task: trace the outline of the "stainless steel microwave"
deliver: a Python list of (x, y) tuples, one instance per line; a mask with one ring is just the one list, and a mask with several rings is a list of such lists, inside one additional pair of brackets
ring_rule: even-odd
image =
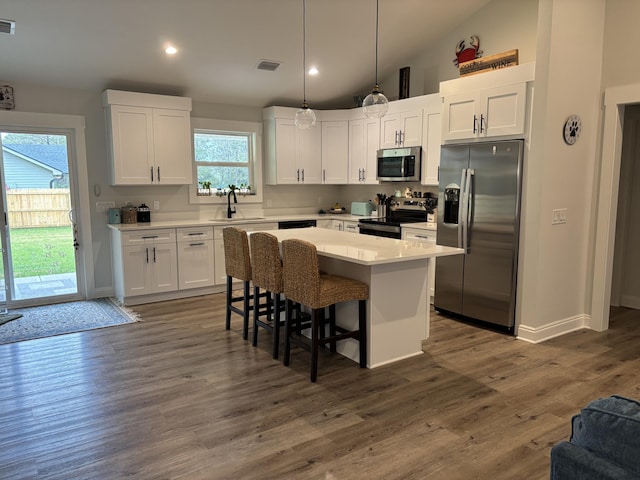
[(406, 147), (404, 148), (383, 149), (377, 151), (377, 173), (376, 178), (380, 181), (420, 181), (421, 163), (421, 147)]

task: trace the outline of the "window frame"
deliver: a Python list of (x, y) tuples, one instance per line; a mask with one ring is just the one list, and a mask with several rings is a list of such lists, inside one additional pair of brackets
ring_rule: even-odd
[(238, 202), (249, 204), (263, 203), (262, 152), (262, 123), (242, 121), (196, 118), (191, 118), (192, 159), (193, 183), (189, 185), (189, 204), (218, 204), (225, 198), (214, 195), (202, 196), (197, 196), (198, 184), (197, 169), (194, 144), (195, 133), (214, 133), (245, 134), (249, 136), (250, 148), (250, 156), (249, 160), (250, 176), (253, 180), (251, 186), (251, 195), (238, 195)]

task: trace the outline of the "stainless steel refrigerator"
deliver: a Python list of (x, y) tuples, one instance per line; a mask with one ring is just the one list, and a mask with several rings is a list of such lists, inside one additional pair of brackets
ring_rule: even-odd
[(441, 153), (437, 227), (437, 243), (441, 245), (454, 246), (465, 249), (465, 254), (438, 258), (436, 264), (434, 306), (437, 310), (488, 324), (513, 333), (515, 322), (515, 306), (519, 235), (523, 140), (442, 146)]

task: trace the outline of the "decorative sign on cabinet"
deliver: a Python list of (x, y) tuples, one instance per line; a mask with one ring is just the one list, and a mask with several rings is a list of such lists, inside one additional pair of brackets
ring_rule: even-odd
[(192, 180), (191, 130), (190, 123), (191, 98), (176, 97), (109, 90), (103, 92), (103, 106), (105, 110), (110, 157), (111, 185), (170, 185), (191, 184)]

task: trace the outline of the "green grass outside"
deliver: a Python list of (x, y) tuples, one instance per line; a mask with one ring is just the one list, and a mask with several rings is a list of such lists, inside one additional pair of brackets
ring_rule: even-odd
[(63, 227), (21, 228), (10, 230), (11, 254), (13, 264), (14, 278), (17, 278), (75, 272), (75, 254), (73, 244), (73, 234), (71, 226)]

